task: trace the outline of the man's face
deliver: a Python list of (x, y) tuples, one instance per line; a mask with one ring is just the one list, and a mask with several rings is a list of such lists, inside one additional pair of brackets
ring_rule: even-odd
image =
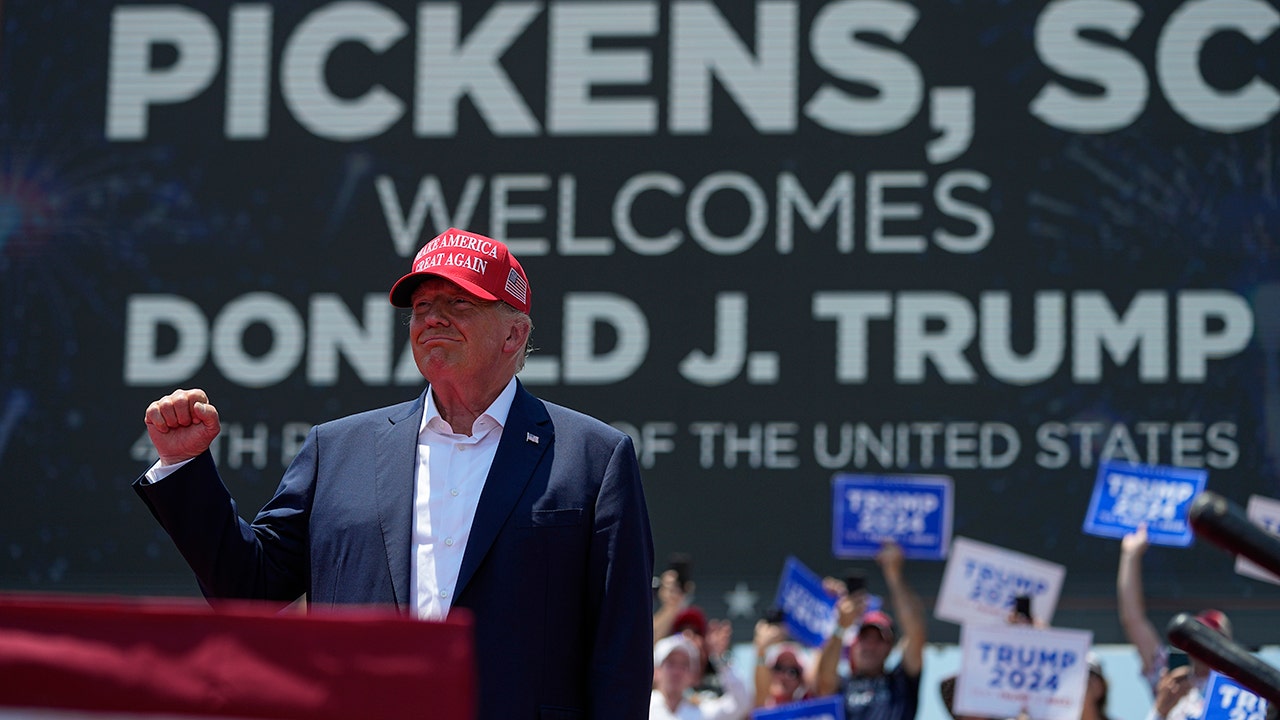
[(410, 336), (415, 361), (422, 375), (430, 382), (457, 382), (469, 377), (485, 377), (499, 368), (504, 356), (503, 351), (511, 337), (514, 315), (504, 312), (498, 302), (482, 300), (446, 279), (431, 277), (421, 282), (412, 293)]
[(685, 651), (677, 649), (670, 652), (660, 665), (655, 668), (655, 682), (657, 689), (665, 693), (680, 694), (693, 685), (695, 678), (693, 665), (690, 657)]
[(885, 662), (893, 647), (893, 641), (886, 638), (878, 627), (872, 626), (865, 626), (860, 631), (851, 652), (854, 666), (859, 672), (875, 673), (883, 672)]

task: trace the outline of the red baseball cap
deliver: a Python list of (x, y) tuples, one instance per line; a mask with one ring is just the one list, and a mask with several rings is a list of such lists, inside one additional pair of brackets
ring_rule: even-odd
[(892, 620), (887, 614), (878, 610), (867, 612), (862, 616), (858, 633), (860, 635), (865, 628), (872, 627), (877, 629), (884, 640), (892, 641), (895, 637)]
[(1196, 614), (1195, 619), (1218, 632), (1228, 638), (1232, 637), (1231, 624), (1224, 612), (1213, 609), (1208, 609)]
[(690, 606), (677, 615), (672, 625), (672, 633), (682, 632), (686, 629), (692, 630), (696, 634), (700, 636), (705, 636), (707, 631), (707, 619), (704, 613), (700, 609), (695, 606)]
[(444, 278), (483, 299), (501, 301), (527, 314), (531, 306), (531, 294), (527, 278), (520, 264), (503, 243), (485, 236), (453, 228), (449, 228), (422, 247), (414, 258), (410, 272), (399, 279), (390, 291), (390, 302), (394, 307), (410, 308), (412, 293), (420, 281), (429, 275)]

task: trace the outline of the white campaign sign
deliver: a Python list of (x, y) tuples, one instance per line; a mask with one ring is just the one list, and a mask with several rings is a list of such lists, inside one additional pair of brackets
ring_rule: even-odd
[(1083, 630), (1043, 629), (1020, 625), (964, 625), (961, 631), (961, 671), (958, 677), (954, 702), (955, 714), (1003, 718), (1016, 716), (1024, 710), (1035, 720), (1078, 720), (1086, 692), (1088, 668), (1086, 658), (1092, 644), (1092, 631)]
[(934, 611), (935, 617), (961, 624), (972, 623), (1003, 623), (1007, 621), (1016, 596), (1025, 594), (1032, 596), (1032, 616), (1048, 625), (1053, 616), (1065, 576), (1064, 566), (1024, 554), (958, 536), (953, 541)]
[[(1258, 495), (1251, 495), (1248, 501), (1246, 509), (1246, 515), (1252, 522), (1273, 535), (1280, 534), (1280, 500), (1273, 499)], [(1237, 554), (1235, 566), (1235, 571), (1239, 574), (1274, 584), (1280, 585), (1280, 578), (1254, 562)]]

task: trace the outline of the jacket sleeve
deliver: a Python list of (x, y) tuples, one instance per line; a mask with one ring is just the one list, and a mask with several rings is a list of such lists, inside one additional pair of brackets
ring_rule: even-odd
[(590, 555), (590, 593), (588, 607), (594, 619), (594, 644), (591, 652), (589, 693), (591, 718), (648, 718), (653, 677), (652, 598), (653, 553), (651, 531), (635, 451), (630, 437), (624, 435), (615, 447), (602, 482), (597, 500)]
[(299, 454), (291, 464), (275, 494), (251, 524), (239, 517), (237, 506), (221, 478), (208, 450), (162, 481), (153, 484), (140, 477), (132, 486), (170, 537), (194, 573), (204, 595), (209, 598), (257, 599), (290, 602), (302, 595), (308, 587), (309, 562), (306, 537), (310, 502), (314, 486), (316, 447), (314, 428)]

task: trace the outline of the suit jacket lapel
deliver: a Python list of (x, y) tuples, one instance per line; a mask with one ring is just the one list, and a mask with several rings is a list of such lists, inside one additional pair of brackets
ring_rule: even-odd
[(554, 438), (554, 428), (543, 404), (524, 389), (517, 380), (517, 391), (503, 431), (501, 440), (481, 494), (461, 566), (455, 597), (463, 591), (475, 573), (521, 496), (542, 456), (550, 447)]
[(403, 612), (411, 612), (409, 605), (410, 558), (409, 554), (413, 520), (414, 494), (417, 458), (417, 440), (426, 398), (425, 391), (414, 404), (398, 406), (387, 417), (387, 427), (378, 435), (375, 477), (375, 488), (380, 523), (397, 609)]

